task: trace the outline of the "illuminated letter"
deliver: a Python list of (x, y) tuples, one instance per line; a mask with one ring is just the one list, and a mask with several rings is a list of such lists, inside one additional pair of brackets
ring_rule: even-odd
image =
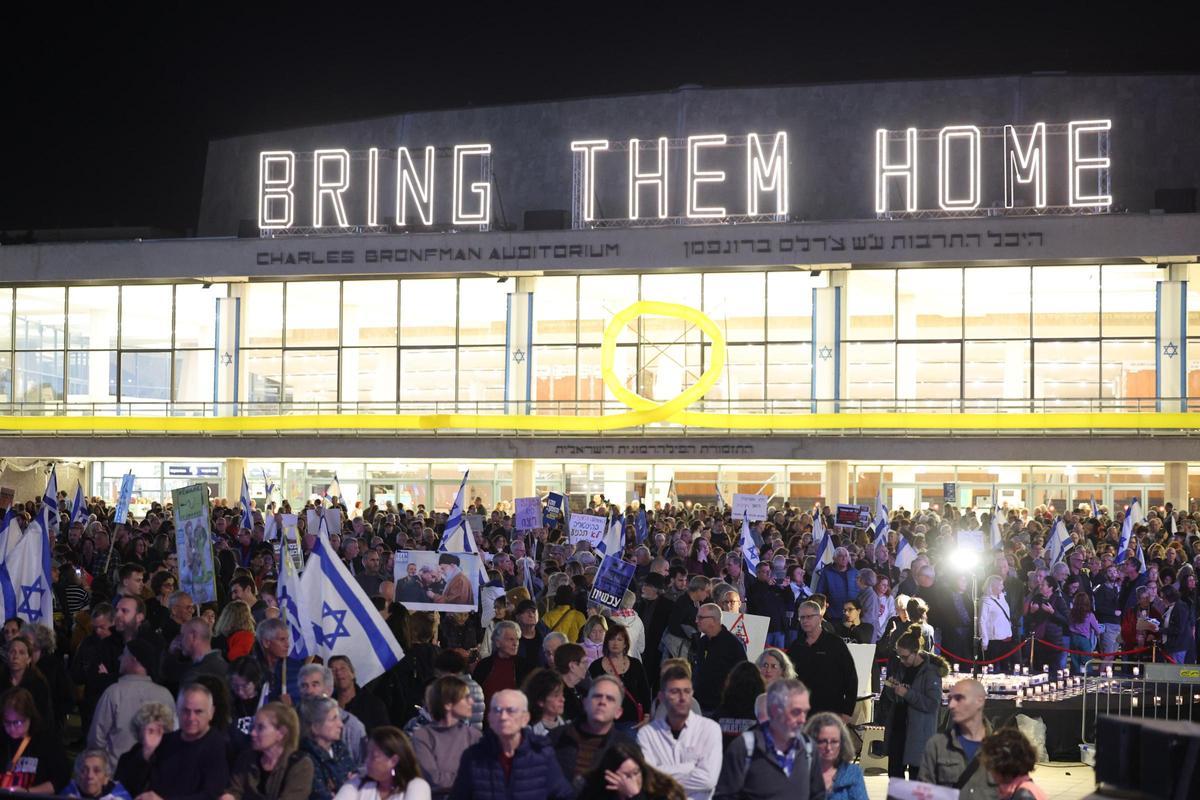
[[(938, 139), (939, 159), (939, 189), (938, 194), (939, 206), (944, 210), (971, 210), (979, 207), (981, 195), (980, 181), (981, 133), (977, 126), (945, 126), (939, 133)], [(951, 198), (951, 144), (954, 139), (966, 139), (968, 144), (968, 193), (966, 197)]]
[(906, 210), (910, 212), (916, 211), (917, 206), (916, 141), (916, 128), (908, 128), (905, 135), (906, 149), (906, 157), (903, 163), (893, 164), (888, 161), (888, 130), (879, 128), (876, 133), (876, 213), (884, 213), (888, 211), (888, 178), (898, 178), (904, 180), (906, 199)]
[[(327, 195), (332, 202), (337, 225), (341, 227), (349, 227), (342, 196), (350, 183), (349, 169), (350, 155), (346, 149), (329, 149), (314, 151), (313, 226), (323, 228), (323, 199)], [(326, 174), (328, 165), (336, 165), (337, 179), (329, 179)]]
[[(295, 169), (295, 154), (291, 151), (260, 151), (260, 178), (258, 222), (260, 229), (279, 229), (292, 227), (294, 220), (294, 199), (293, 188)], [(272, 207), (283, 205), (276, 213)]]
[(657, 169), (653, 172), (640, 172), (640, 139), (629, 139), (629, 220), (639, 219), (639, 188), (643, 185), (655, 186), (657, 197), (657, 217), (661, 219), (667, 217), (668, 199), (668, 138), (660, 137), (657, 141)]
[(726, 217), (726, 208), (722, 206), (700, 206), (698, 199), (698, 186), (702, 183), (724, 183), (727, 174), (722, 170), (700, 170), (698, 165), (700, 149), (704, 147), (724, 146), (728, 138), (723, 134), (689, 136), (687, 142), (686, 178), (687, 184), (685, 203), (685, 213), (688, 218)]
[(463, 207), (464, 193), (464, 170), (466, 156), (486, 156), (491, 154), (491, 144), (472, 144), (454, 146), (453, 179), (453, 225), (477, 224), (484, 225), (490, 221), (490, 211), (491, 189), (489, 180), (470, 183), (469, 190), (479, 197), (479, 210), (474, 213), (467, 213)]
[[(1111, 195), (1103, 194), (1084, 194), (1082, 190), (1082, 172), (1087, 171), (1109, 170), (1111, 162), (1106, 154), (1095, 157), (1083, 157), (1079, 155), (1080, 148), (1079, 135), (1083, 133), (1098, 133), (1111, 130), (1112, 125), (1111, 120), (1091, 120), (1089, 121), (1071, 121), (1068, 126), (1070, 175), (1069, 186), (1069, 205), (1073, 207), (1098, 206), (1109, 206), (1113, 203)], [(1107, 149), (1098, 146), (1098, 150), (1106, 153)]]
[(1034, 207), (1045, 208), (1047, 192), (1046, 163), (1046, 149), (1045, 145), (1046, 127), (1044, 121), (1034, 125), (1027, 147), (1022, 150), (1014, 126), (1006, 125), (1004, 129), (1005, 197), (1005, 207), (1010, 209), (1014, 207), (1015, 187), (1017, 183), (1034, 185)]
[(595, 152), (599, 150), (607, 150), (609, 146), (609, 140), (580, 140), (571, 142), (570, 147), (571, 151), (583, 154), (581, 171), (582, 185), (580, 189), (582, 193), (582, 208), (584, 221), (593, 221), (594, 215)]
[(424, 226), (433, 225), (433, 209), (434, 189), (433, 176), (435, 157), (435, 147), (427, 146), (424, 151), (424, 178), (419, 180), (408, 147), (400, 147), (397, 152), (396, 213), (396, 226), (407, 226), (407, 199), (411, 195)]
[(776, 209), (774, 213), (778, 215), (787, 215), (788, 209), (787, 132), (777, 132), (774, 137), (769, 157), (764, 158), (760, 139), (758, 133), (750, 133), (748, 137), (747, 150), (747, 214), (754, 215), (759, 213), (758, 196), (760, 192), (776, 192)]
[(367, 207), (367, 226), (378, 226), (378, 148), (370, 148), (368, 152), (368, 184)]

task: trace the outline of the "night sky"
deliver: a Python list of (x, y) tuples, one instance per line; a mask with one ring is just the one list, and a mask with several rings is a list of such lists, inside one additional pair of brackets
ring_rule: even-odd
[[(1075, 4), (1050, 11), (1051, 3), (954, 5), (839, 3), (839, 11), (810, 10), (810, 3), (688, 3), (670, 11), (645, 12), (656, 5), (555, 4), (540, 14), (512, 11), (527, 4), (494, 2), (487, 11), (467, 10), (467, 4), (439, 4), (440, 13), (412, 11), (411, 2), (359, 7), (332, 2), (316, 7), (245, 2), (235, 5), (165, 3), (117, 11), (114, 3), (82, 12), (52, 3), (48, 11), (20, 12), (6, 6), (3, 37), (5, 162), (0, 175), (0, 230), (15, 230), (106, 226), (155, 226), (185, 233), (195, 227), (208, 140), (225, 136), (410, 111), (674, 89), (682, 85), (753, 86), (842, 81), (1023, 74), (1038, 71), (1097, 73), (1200, 71), (1196, 23), (1166, 14), (1166, 6)], [(1198, 143), (1200, 131), (1180, 131)]]

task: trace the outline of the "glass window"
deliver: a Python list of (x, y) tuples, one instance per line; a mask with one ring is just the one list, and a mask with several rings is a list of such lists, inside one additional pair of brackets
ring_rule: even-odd
[[(1157, 394), (1156, 377), (1155, 341), (1151, 340), (1131, 341), (1103, 341), (1101, 348), (1101, 397), (1121, 399), (1155, 399)], [(1119, 404), (1114, 410), (1137, 410), (1152, 411), (1156, 408), (1150, 403), (1140, 403)], [(1162, 368), (1178, 367), (1178, 356), (1173, 363), (1167, 358), (1162, 358)]]
[(394, 403), (396, 399), (397, 348), (348, 348), (342, 348), (342, 401), (346, 403)]
[[(451, 349), (401, 349), (400, 354), (400, 401), (408, 403), (452, 402), (455, 398), (456, 377), (455, 372), (455, 352)], [(408, 413), (420, 409), (403, 409)]]
[(68, 298), (68, 317), (69, 347), (73, 349), (115, 349), (117, 345), (117, 316), (119, 296), (119, 288), (115, 286), (70, 287)]
[(121, 291), (121, 348), (128, 349), (170, 348), (173, 312), (173, 286), (151, 285), (147, 286), (124, 286)]
[(1060, 400), (1099, 397), (1099, 342), (1052, 342), (1035, 342), (1034, 388), (1036, 397), (1052, 400)]
[(397, 299), (398, 283), (394, 280), (378, 280), (374, 281), (345, 281), (342, 286), (342, 344), (346, 346), (372, 345), (377, 346), (394, 346), (397, 342), (397, 318), (398, 312)]
[(810, 341), (812, 336), (812, 279), (807, 271), (792, 270), (767, 273), (767, 335), (769, 341)]
[(242, 350), (241, 355), (243, 363), (242, 379), (243, 385), (242, 393), (247, 402), (278, 403), (283, 399), (282, 388), (282, 351), (264, 349), (262, 350)]
[(62, 351), (46, 351), (18, 351), (15, 355), (16, 366), (13, 387), (13, 402), (36, 404), (52, 402), (61, 402), (63, 398), (63, 383), (64, 357)]
[(895, 397), (895, 344), (890, 343), (849, 343), (845, 345), (846, 398), (851, 399), (892, 401)]
[(769, 400), (784, 401), (785, 408), (795, 403), (805, 403), (811, 400), (811, 344), (770, 344), (767, 349), (766, 395)]
[[(746, 405), (745, 410), (760, 413), (760, 403), (765, 398), (764, 375), (765, 346), (761, 345), (731, 345), (726, 350), (726, 364), (719, 374), (718, 380), (706, 396), (705, 400), (724, 401), (747, 401), (753, 405)], [(711, 355), (711, 348), (705, 348), (705, 366), (709, 366)]]
[(668, 401), (696, 382), (702, 372), (700, 344), (685, 344), (666, 345), (646, 344), (641, 347), (641, 372), (639, 382), (641, 396), (659, 401)]
[[(206, 288), (201, 284), (181, 284), (176, 286), (175, 348), (209, 348), (215, 346), (216, 300), (228, 296), (228, 284), (214, 284)], [(242, 325), (247, 324), (246, 315), (243, 315)], [(247, 300), (242, 300), (244, 307)]]
[(1052, 267), (1034, 267), (1032, 280), (1033, 334), (1034, 338), (1055, 337), (1095, 337), (1099, 335), (1099, 266), (1056, 266)]
[(533, 381), (533, 399), (537, 401), (534, 407), (535, 413), (554, 414), (576, 414), (576, 379), (575, 348), (571, 346), (535, 346), (532, 359)]
[(460, 348), (459, 353), (459, 379), (458, 402), (502, 401), (504, 397), (505, 377), (505, 368), (504, 348)]
[(570, 344), (576, 342), (576, 329), (578, 313), (577, 290), (577, 279), (573, 275), (564, 277), (537, 277), (534, 292), (534, 335), (533, 342), (538, 345), (549, 344)]
[(1167, 277), (1167, 270), (1150, 265), (1108, 265), (1101, 268), (1102, 293), (1102, 336), (1107, 337), (1148, 337), (1154, 335), (1156, 322), (1156, 296), (1158, 279)]
[[(1188, 281), (1187, 294), (1188, 331), (1200, 331), (1200, 262), (1187, 265), (1186, 277)], [(0, 321), (3, 321), (3, 312), (0, 310)], [(0, 294), (0, 299), (4, 295)]]
[[(604, 331), (614, 315), (639, 299), (638, 294), (638, 277), (630, 275), (608, 275), (606, 276), (582, 276), (579, 280), (579, 330), (580, 342), (597, 344), (601, 342)], [(638, 322), (635, 318), (630, 324), (630, 328), (636, 330)]]
[(117, 400), (117, 352), (112, 350), (84, 351), (77, 350), (69, 352), (67, 360), (68, 369), (67, 402), (100, 403), (110, 403)]
[(851, 270), (846, 276), (845, 301), (847, 309), (847, 339), (870, 340), (874, 339), (895, 340), (895, 306), (896, 270)]
[(457, 282), (453, 279), (414, 279), (401, 281), (400, 288), (401, 303), (400, 342), (401, 346), (422, 345), (453, 345), (455, 341), (455, 318)]
[(339, 345), (339, 283), (335, 281), (287, 282), (286, 289), (286, 346), (291, 347), (322, 347)]
[(121, 373), (120, 399), (124, 402), (157, 401), (165, 402), (170, 400), (172, 387), (171, 368), (171, 352), (123, 352), (120, 359)]
[(960, 397), (960, 344), (954, 343), (901, 344), (897, 346), (896, 385), (896, 395), (898, 399), (956, 399)]
[[(603, 413), (623, 413), (630, 410), (618, 401), (603, 381), (600, 368), (600, 347), (581, 347), (578, 351), (578, 394), (580, 402), (580, 414), (599, 414), (603, 403)], [(614, 349), (613, 374), (617, 381), (631, 391), (638, 392), (637, 369), (637, 348), (631, 345), (627, 346), (622, 345)]]
[(1189, 339), (1187, 349), (1187, 395), (1189, 399), (1189, 410), (1200, 410), (1200, 372), (1200, 339)]
[(459, 343), (463, 345), (489, 345), (504, 344), (506, 337), (506, 327), (509, 294), (512, 284), (502, 284), (491, 278), (477, 279), (464, 279), (459, 282)]
[(175, 401), (181, 403), (210, 403), (214, 401), (213, 390), (214, 350), (176, 350), (174, 354), (175, 364), (174, 380), (175, 384)]
[(1030, 397), (1030, 342), (1026, 340), (971, 342), (965, 342), (964, 397), (991, 400), (1022, 400)]
[(0, 351), (12, 349), (12, 322), (13, 288), (0, 288)]
[(704, 311), (724, 332), (728, 342), (762, 342), (765, 334), (765, 300), (766, 278), (765, 273), (708, 273), (703, 276), (704, 286)]
[(983, 268), (966, 268), (964, 275), (964, 325), (966, 338), (1025, 338), (1030, 336), (1031, 274), (1029, 267), (987, 267)]
[(242, 316), (244, 323), (243, 347), (277, 347), (282, 345), (283, 311), (283, 283), (250, 283), (245, 286), (242, 304)]
[(12, 385), (13, 381), (12, 362), (12, 355), (11, 351), (0, 350), (0, 403), (6, 403), (11, 401), (12, 397)]
[(337, 401), (338, 383), (338, 350), (284, 350), (284, 379), (283, 398), (285, 402), (333, 402)]
[(911, 268), (899, 270), (897, 275), (898, 319), (899, 339), (934, 339), (947, 338), (960, 339), (962, 335), (961, 311), (962, 307), (962, 270), (958, 268)]
[[(648, 274), (642, 276), (642, 299), (680, 304), (695, 308), (701, 308), (701, 274)], [(669, 343), (700, 342), (701, 334), (699, 328), (691, 323), (672, 317), (645, 315), (641, 317), (642, 335), (645, 341)]]
[[(30, 287), (15, 289), (15, 349), (46, 350), (62, 349), (65, 345), (64, 321), (65, 287)], [(61, 394), (61, 373), (58, 386)]]

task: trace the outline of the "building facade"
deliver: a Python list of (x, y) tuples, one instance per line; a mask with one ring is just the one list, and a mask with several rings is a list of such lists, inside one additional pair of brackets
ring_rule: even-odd
[(671, 93), (414, 114), (212, 142), (197, 239), (27, 245), (0, 248), (0, 445), (8, 457), (79, 460), (91, 492), (115, 498), (121, 475), (133, 470), (142, 500), (164, 499), (170, 489), (203, 479), (230, 497), (246, 473), (256, 497), (272, 482), (293, 500), (321, 491), (336, 473), (346, 495), (447, 507), (467, 466), (473, 494), (491, 503), (545, 491), (710, 501), (744, 491), (798, 502), (872, 500), (881, 487), (892, 508), (942, 502), (947, 482), (961, 505), (1188, 501), (1200, 492), (1196, 430), (1200, 388), (1200, 235), (1194, 197), (1200, 181), (1200, 81), (1194, 77), (1062, 76)]

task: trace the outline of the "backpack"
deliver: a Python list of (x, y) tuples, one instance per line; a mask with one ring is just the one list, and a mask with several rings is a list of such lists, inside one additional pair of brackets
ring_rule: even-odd
[[(746, 748), (745, 767), (747, 772), (753, 757), (755, 744), (754, 729), (742, 732), (741, 737)], [(799, 734), (800, 739), (804, 747), (805, 753), (811, 769), (813, 761), (813, 744), (811, 739), (803, 734)]]

